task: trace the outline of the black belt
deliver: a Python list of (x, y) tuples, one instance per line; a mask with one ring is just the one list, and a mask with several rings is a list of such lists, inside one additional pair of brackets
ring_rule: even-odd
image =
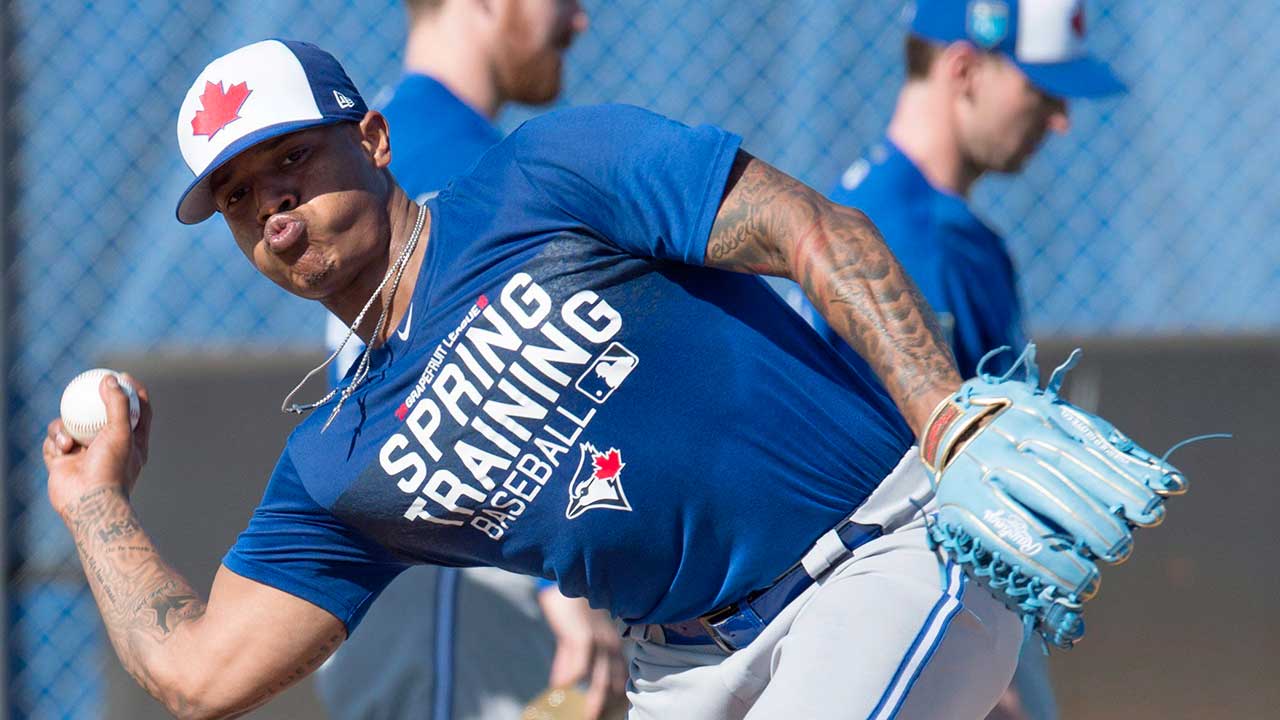
[(882, 534), (883, 530), (879, 525), (865, 525), (846, 520), (819, 539), (805, 557), (781, 575), (768, 587), (754, 591), (741, 600), (724, 606), (696, 619), (661, 625), (666, 645), (716, 645), (728, 653), (747, 647), (786, 606), (800, 595), (840, 557)]

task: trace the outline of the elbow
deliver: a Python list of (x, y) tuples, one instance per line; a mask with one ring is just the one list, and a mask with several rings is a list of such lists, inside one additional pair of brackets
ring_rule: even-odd
[(171, 715), (179, 720), (212, 720), (233, 717), (228, 713), (213, 712), (207, 708), (197, 708), (183, 704), (173, 704), (167, 701), (165, 704), (166, 708)]
[(240, 716), (242, 712), (228, 706), (221, 707), (198, 696), (181, 694), (172, 694), (162, 699), (163, 704), (172, 716), (181, 720), (221, 720)]
[(245, 706), (232, 700), (226, 693), (217, 687), (216, 677), (204, 676), (198, 671), (189, 668), (179, 673), (175, 668), (165, 677), (155, 677), (155, 686), (147, 686), (153, 696), (163, 704), (170, 715), (181, 720), (216, 720), (237, 717), (243, 713)]
[(175, 688), (168, 688), (157, 694), (157, 699), (161, 701), (170, 715), (181, 720), (210, 720), (231, 717), (230, 712), (218, 708), (197, 693), (185, 689)]
[(827, 276), (832, 271), (860, 263), (875, 249), (883, 247), (883, 238), (871, 218), (860, 210), (833, 202), (807, 189), (813, 195), (810, 199), (811, 214), (805, 214), (796, 219), (784, 235), (783, 250), (789, 277), (802, 285)]

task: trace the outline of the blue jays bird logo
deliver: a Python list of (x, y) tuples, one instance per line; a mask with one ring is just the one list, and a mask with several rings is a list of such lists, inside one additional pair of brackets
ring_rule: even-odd
[(569, 502), (565, 514), (568, 519), (574, 519), (589, 509), (604, 508), (627, 511), (632, 511), (620, 481), (620, 474), (625, 465), (621, 459), (619, 450), (611, 448), (606, 452), (600, 452), (590, 443), (581, 443), (579, 464), (569, 485)]

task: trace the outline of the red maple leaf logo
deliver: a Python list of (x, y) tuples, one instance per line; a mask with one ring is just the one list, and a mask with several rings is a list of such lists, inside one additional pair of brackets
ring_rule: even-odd
[(1083, 38), (1086, 32), (1085, 19), (1085, 15), (1083, 2), (1078, 7), (1072, 19), (1072, 29), (1078, 37)]
[(200, 98), (202, 109), (197, 111), (192, 121), (193, 135), (206, 135), (211, 140), (216, 133), (231, 122), (240, 117), (238, 112), (250, 93), (246, 82), (241, 82), (224, 91), (221, 82), (215, 84), (206, 80), (206, 87)]
[(601, 454), (593, 454), (592, 460), (595, 470), (593, 477), (597, 479), (604, 480), (615, 478), (618, 474), (623, 466), (620, 457), (619, 451), (615, 449), (610, 449), (607, 453)]

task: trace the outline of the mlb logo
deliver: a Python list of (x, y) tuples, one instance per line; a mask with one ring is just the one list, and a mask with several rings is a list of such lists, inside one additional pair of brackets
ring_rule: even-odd
[(574, 387), (597, 404), (603, 404), (638, 365), (638, 357), (618, 342), (614, 342), (591, 364), (577, 380)]

